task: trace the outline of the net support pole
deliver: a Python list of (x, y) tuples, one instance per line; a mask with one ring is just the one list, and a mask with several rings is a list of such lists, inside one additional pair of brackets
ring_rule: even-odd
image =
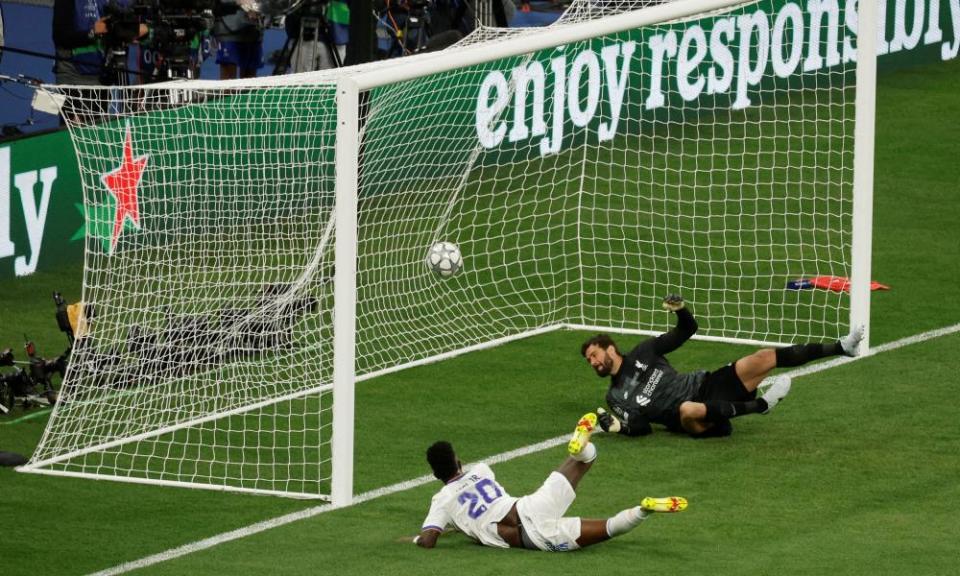
[(870, 318), (873, 199), (875, 120), (876, 97), (876, 48), (878, 31), (877, 20), (877, 1), (858, 1), (858, 18), (855, 120), (853, 211), (852, 222), (852, 252), (850, 296), (850, 326), (864, 325), (865, 330), (860, 352), (869, 351)]
[(335, 258), (333, 370), (333, 393), (331, 454), (332, 460), (331, 501), (334, 506), (346, 506), (352, 503), (353, 491), (355, 372), (357, 216), (359, 135), (358, 128), (359, 101), (357, 85), (348, 79), (340, 79), (337, 88), (337, 121), (335, 155)]

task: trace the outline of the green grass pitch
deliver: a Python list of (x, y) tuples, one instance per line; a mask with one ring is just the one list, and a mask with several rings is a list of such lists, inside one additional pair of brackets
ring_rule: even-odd
[[(691, 507), (681, 515), (653, 518), (629, 535), (574, 555), (483, 549), (459, 535), (448, 535), (429, 553), (397, 540), (416, 533), (436, 483), (296, 522), (138, 570), (135, 574), (456, 574), (657, 573), (680, 574), (954, 574), (957, 569), (960, 460), (955, 455), (960, 439), (954, 404), (960, 335), (956, 333), (794, 380), (794, 391), (772, 416), (738, 419), (731, 439), (695, 441), (661, 432), (644, 439), (598, 437), (599, 460), (583, 483), (571, 514), (601, 518), (637, 502), (643, 495), (684, 495)], [(599, 404), (604, 386), (576, 354), (584, 333), (554, 333), (361, 383), (357, 390), (355, 493), (361, 493), (427, 474), (423, 448), (438, 437), (452, 441), (465, 460), (477, 460), (557, 436), (569, 430), (579, 415)], [(893, 290), (874, 293), (872, 313), (874, 346), (960, 322), (960, 178), (956, 96), (960, 91), (960, 61), (880, 75), (878, 93), (873, 277)], [(0, 570), (4, 575), (85, 574), (136, 560), (316, 505), (297, 500), (18, 474), (0, 468)], [(0, 347), (18, 348), (25, 332), (46, 356), (58, 353), (66, 343), (54, 324), (50, 292), (60, 290), (70, 302), (79, 298), (80, 267), (0, 283)], [(564, 457), (558, 447), (494, 466), (502, 484), (516, 496), (533, 490)], [(30, 454), (43, 432), (45, 412), (0, 416), (0, 449)], [(670, 357), (679, 370), (718, 366), (751, 350), (737, 346), (692, 342)]]

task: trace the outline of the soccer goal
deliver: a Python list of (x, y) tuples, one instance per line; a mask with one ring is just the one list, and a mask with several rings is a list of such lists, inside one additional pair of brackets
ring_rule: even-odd
[[(352, 501), (354, 384), (391, 372), (561, 328), (654, 334), (671, 327), (659, 304), (665, 293), (680, 292), (692, 303), (705, 339), (770, 344), (837, 338), (852, 323), (868, 323), (875, 39), (856, 30), (874, 30), (873, 3), (838, 2), (687, 0), (658, 4), (639, 0), (635, 3), (580, 2), (554, 27), (527, 31), (485, 29), (449, 50), (347, 69), (257, 80), (73, 89), (64, 109), (81, 168), (88, 224), (83, 292), (86, 313), (59, 402), (32, 460), (21, 471), (325, 499), (344, 505)], [(433, 273), (424, 258), (435, 243), (456, 244), (463, 268), (446, 278)], [(788, 289), (787, 281), (812, 276), (851, 277), (851, 292)]]

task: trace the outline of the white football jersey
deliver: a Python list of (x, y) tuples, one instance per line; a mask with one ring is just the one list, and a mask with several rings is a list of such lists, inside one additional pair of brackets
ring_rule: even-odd
[(475, 465), (458, 478), (447, 484), (432, 498), (430, 510), (422, 525), (422, 529), (436, 529), (442, 531), (451, 524), (455, 525), (459, 530), (484, 545), (505, 548), (510, 547), (497, 533), (497, 523), (508, 513), (517, 499), (510, 496), (496, 480), (493, 471), (488, 465), (481, 463)]

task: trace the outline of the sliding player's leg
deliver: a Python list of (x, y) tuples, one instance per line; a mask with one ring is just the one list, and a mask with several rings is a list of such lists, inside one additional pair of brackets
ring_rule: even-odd
[(597, 426), (597, 415), (591, 412), (586, 414), (580, 418), (568, 444), (567, 450), (570, 456), (578, 460), (585, 461), (591, 460), (596, 456), (590, 457), (590, 455), (596, 451), (590, 449), (590, 438)]
[(857, 326), (843, 339), (827, 344), (800, 344), (777, 349), (762, 349), (710, 374), (701, 387), (701, 391), (693, 401), (684, 402), (679, 408), (680, 423), (688, 433), (697, 437), (728, 436), (732, 430), (730, 419), (756, 413), (768, 414), (789, 392), (792, 384), (790, 377), (778, 376), (760, 399), (756, 399), (756, 391), (760, 384), (775, 368), (799, 366), (821, 358), (840, 355), (856, 356), (864, 332), (862, 326)]
[(596, 452), (592, 444), (588, 444), (593, 453), (593, 458), (588, 462), (577, 460), (577, 456), (570, 456), (554, 471), (550, 474), (541, 487), (531, 494), (518, 499), (516, 506), (521, 526), (521, 534), (525, 547), (551, 551), (570, 551), (578, 548), (577, 540), (580, 535), (580, 520), (576, 518), (562, 518), (576, 498), (575, 488), (586, 472), (591, 468)]
[(681, 497), (671, 497), (659, 498), (647, 497), (642, 500), (640, 505), (623, 510), (614, 516), (604, 520), (581, 519), (580, 535), (576, 542), (579, 547), (585, 547), (628, 533), (641, 524), (646, 518), (655, 513), (673, 513), (685, 510), (688, 504), (686, 499)]
[[(561, 518), (558, 525), (560, 534), (578, 534), (574, 541), (577, 547), (589, 546), (629, 532), (643, 521), (649, 515), (656, 512), (675, 512), (684, 510), (687, 505), (686, 500), (678, 497), (664, 498), (648, 498), (642, 500), (641, 505), (629, 508), (608, 519), (591, 519)], [(557, 471), (567, 479), (572, 488), (576, 488), (580, 480), (596, 458), (596, 448), (589, 440), (596, 427), (596, 414), (588, 413), (581, 418), (568, 445), (568, 451), (572, 454)], [(564, 514), (572, 500), (562, 508), (560, 515)], [(580, 458), (588, 460), (584, 463)]]
[(792, 367), (800, 366), (817, 359), (833, 356), (844, 355), (852, 357), (858, 354), (859, 344), (863, 337), (865, 329), (861, 326), (856, 326), (846, 337), (831, 343), (821, 343), (799, 344), (776, 349), (763, 349), (738, 360), (734, 365), (738, 376), (747, 390), (753, 392), (768, 374), (775, 368)]
[(762, 412), (769, 406), (761, 399), (757, 400), (755, 389), (748, 389), (741, 380), (734, 365), (728, 365), (709, 373), (693, 400), (684, 402), (677, 408), (681, 425), (686, 432), (695, 437), (702, 438), (729, 436), (732, 432), (731, 418)]
[(555, 470), (567, 479), (571, 487), (575, 490), (583, 476), (590, 468), (597, 455), (596, 447), (590, 442), (590, 438), (597, 427), (597, 416), (593, 413), (588, 413), (581, 417), (569, 442), (567, 448), (570, 456)]
[(789, 393), (791, 386), (791, 377), (780, 375), (774, 379), (773, 383), (759, 399), (755, 398), (756, 391), (747, 392), (737, 380), (736, 384), (738, 391), (725, 397), (721, 392), (705, 398), (700, 402), (685, 401), (679, 408), (680, 421), (685, 431), (697, 438), (705, 438), (729, 436), (733, 431), (730, 419), (751, 414), (767, 414)]
[(579, 420), (567, 448), (569, 455), (555, 471), (551, 473), (541, 487), (533, 493), (518, 500), (517, 509), (521, 525), (521, 534), (525, 546), (552, 551), (570, 551), (578, 548), (577, 540), (581, 533), (580, 518), (562, 518), (575, 499), (577, 485), (595, 461), (597, 454), (596, 448), (589, 440), (596, 427), (596, 414), (588, 413)]

